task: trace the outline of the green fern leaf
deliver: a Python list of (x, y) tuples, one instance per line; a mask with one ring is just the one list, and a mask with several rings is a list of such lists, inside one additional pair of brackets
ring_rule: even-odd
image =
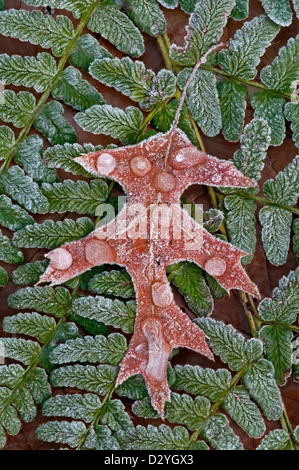
[(172, 72), (163, 69), (156, 75), (150, 70), (146, 70), (144, 64), (138, 61), (133, 62), (130, 58), (126, 57), (120, 60), (116, 58), (112, 59), (104, 59), (95, 61), (90, 68), (91, 75), (105, 85), (111, 86), (125, 95), (130, 97), (134, 101), (138, 102), (142, 109), (152, 109), (159, 103), (174, 95), (176, 90), (176, 79)]
[(75, 46), (69, 56), (69, 61), (73, 66), (77, 67), (81, 67), (84, 71), (88, 71), (90, 66), (95, 60), (99, 59), (108, 58), (112, 58), (112, 56), (104, 47), (100, 46), (96, 38), (95, 38), (89, 34), (87, 34), (80, 37), (76, 42)]
[(133, 57), (140, 57), (144, 52), (144, 42), (141, 34), (128, 17), (124, 13), (120, 12), (117, 6), (110, 2), (105, 1), (100, 5), (90, 19), (87, 27), (93, 32), (98, 33), (121, 51)]
[[(267, 257), (272, 264), (277, 265), (285, 263), (289, 248), (292, 218), (291, 212), (274, 206), (270, 207), (263, 207), (259, 214), (260, 221), (263, 227), (262, 234), (262, 238), (264, 247)], [(297, 177), (298, 171), (299, 159), (297, 156), (285, 169), (278, 174), (275, 180), (269, 180), (265, 183), (263, 188), (265, 196), (272, 202), (287, 205), (296, 204), (298, 198), (299, 188), (299, 181)]]
[(266, 429), (265, 424), (258, 407), (255, 403), (251, 401), (250, 397), (245, 387), (237, 385), (222, 403), (221, 408), (250, 436), (257, 438), (262, 437)]
[(299, 147), (299, 104), (291, 103), (291, 102), (286, 104), (285, 109), (285, 116), (288, 121), (291, 121), (291, 128), (293, 132), (293, 139), (298, 149)]
[[(249, 199), (242, 198), (237, 195), (233, 195), (225, 197), (225, 208), (229, 211), (227, 216), (226, 223), (228, 236), (233, 245), (246, 252), (253, 254), (255, 250), (256, 240), (255, 220), (256, 204), (255, 202)], [(252, 255), (248, 256), (244, 256), (242, 261), (245, 265), (252, 260)]]
[(13, 132), (9, 127), (5, 126), (0, 126), (0, 160), (6, 159), (7, 155), (9, 152), (13, 147), (15, 143), (15, 137)]
[(197, 0), (180, 0), (180, 5), (183, 11), (184, 11), (189, 14), (193, 12), (197, 2)]
[(177, 286), (180, 292), (184, 297), (189, 307), (199, 316), (206, 316), (212, 313), (213, 307), (213, 301), (209, 290), (202, 274), (202, 269), (197, 265), (193, 263), (184, 263), (182, 264), (178, 263), (167, 269), (167, 271), (170, 275), (173, 283)]
[[(211, 72), (204, 70), (198, 70), (188, 89), (187, 94), (187, 103), (193, 117), (203, 132), (210, 137), (216, 136), (220, 132), (222, 125), (220, 103), (216, 83), (216, 76)], [(190, 69), (184, 69), (178, 76), (178, 84), (182, 89), (191, 73)]]
[(286, 46), (282, 47), (279, 51), (279, 55), (274, 60), (272, 64), (263, 68), (260, 74), (261, 79), (264, 84), (270, 88), (288, 93), (292, 92), (292, 85), (294, 81), (299, 80), (299, 35), (295, 38), (290, 38)]
[(127, 397), (133, 400), (140, 400), (146, 397), (148, 397), (148, 394), (146, 386), (143, 377), (140, 375), (136, 375), (132, 377), (131, 377), (122, 384), (116, 388), (116, 394), (122, 397)]
[(12, 317), (5, 317), (3, 323), (3, 327), (4, 331), (11, 333), (17, 333), (32, 336), (37, 338), (40, 342), (45, 343), (49, 341), (53, 335), (56, 329), (56, 323), (54, 319), (50, 317), (33, 312), (34, 313), (20, 313)]
[(49, 15), (43, 15), (41, 11), (36, 11), (29, 12), (25, 10), (18, 10), (10, 9), (0, 13), (0, 33), (5, 36), (16, 38), (22, 41), (28, 41), (32, 44), (39, 45), (44, 48), (50, 48), (55, 56), (62, 56), (71, 40), (74, 38), (74, 31), (72, 23), (66, 16), (57, 16), (55, 19)]
[(53, 183), (58, 181), (56, 171), (47, 167), (42, 157), (41, 153), (43, 145), (43, 142), (41, 138), (35, 135), (32, 135), (26, 138), (18, 148), (16, 153), (14, 157), (15, 162), (23, 166), (25, 171), (32, 179), (38, 183), (44, 182), (49, 183)]
[(91, 178), (91, 174), (84, 170), (81, 165), (74, 161), (74, 160), (82, 154), (85, 154), (97, 151), (102, 149), (102, 146), (96, 146), (96, 147), (91, 144), (84, 144), (83, 146), (76, 143), (74, 144), (65, 143), (64, 145), (56, 145), (47, 149), (44, 154), (50, 168), (60, 168), (75, 175), (80, 175)]
[(42, 6), (50, 6), (51, 8), (64, 9), (71, 11), (76, 18), (80, 18), (85, 15), (93, 3), (93, 0), (83, 0), (85, 1), (79, 0), (24, 0), (23, 3), (37, 7)]
[(146, 33), (155, 37), (164, 34), (166, 30), (166, 23), (165, 18), (156, 1), (157, 0), (125, 0), (121, 3), (125, 12), (140, 29)]
[(29, 390), (37, 404), (41, 404), (47, 399), (48, 399), (51, 394), (51, 390), (50, 386), (48, 382), (48, 377), (44, 369), (36, 367), (27, 375), (25, 383), (25, 387)]
[(222, 123), (222, 133), (227, 140), (233, 142), (238, 141), (243, 129), (247, 102), (246, 100), (248, 92), (246, 87), (242, 84), (229, 81), (218, 82), (217, 87), (219, 95), (221, 109)]
[(251, 103), (254, 110), (254, 118), (259, 119), (264, 119), (268, 124), (271, 130), (271, 145), (276, 146), (280, 146), (283, 142), (285, 138), (286, 134), (285, 118), (283, 110), (285, 105), (285, 99), (280, 96), (273, 95), (263, 91), (253, 94), (251, 98)]
[(6, 54), (0, 55), (0, 79), (4, 84), (9, 85), (11, 84), (17, 86), (33, 87), (38, 92), (44, 92), (50, 85), (57, 72), (57, 67), (54, 59), (49, 53), (39, 53), (36, 58), (34, 57), (24, 57), (16, 55), (10, 56)]
[(3, 98), (0, 103), (0, 118), (5, 122), (12, 123), (15, 127), (20, 128), (25, 126), (29, 120), (36, 106), (36, 99), (31, 93), (22, 91), (16, 95), (13, 91), (9, 90), (5, 90), (3, 93)]
[(263, 6), (268, 16), (276, 23), (282, 26), (289, 26), (292, 22), (292, 12), (290, 6), (289, 0), (261, 0)]
[(277, 325), (267, 325), (262, 327), (259, 333), (259, 338), (264, 342), (265, 348), (265, 357), (274, 364), (275, 372), (275, 376), (276, 380), (279, 385), (284, 385), (286, 378), (290, 375), (292, 368), (292, 345), (293, 333), (288, 328)]
[(121, 446), (122, 449), (129, 450), (183, 450), (188, 449), (189, 439), (188, 431), (184, 428), (179, 426), (172, 429), (165, 425), (161, 425), (158, 429), (150, 425), (148, 427), (138, 426), (134, 429), (130, 429), (126, 431), (119, 431), (116, 433), (116, 437)]
[(263, 351), (261, 342), (257, 339), (253, 338), (245, 342), (245, 338), (234, 329), (231, 325), (227, 326), (222, 322), (214, 320), (210, 318), (202, 318), (195, 321), (205, 333), (209, 339), (210, 344), (215, 354), (219, 355), (222, 361), (228, 364), (231, 370), (238, 371), (242, 369), (245, 365), (261, 357)]
[(33, 399), (29, 391), (24, 388), (20, 388), (17, 394), (13, 394), (11, 400), (12, 405), (16, 408), (20, 415), (23, 420), (28, 423), (32, 421), (36, 417), (37, 413), (36, 407)]
[(55, 364), (61, 364), (75, 362), (104, 363), (115, 366), (119, 364), (127, 351), (127, 343), (125, 337), (117, 333), (113, 333), (106, 338), (105, 336), (94, 336), (96, 337), (86, 336), (83, 338), (77, 338), (73, 340), (69, 340), (55, 348), (50, 357), (51, 362)]
[(230, 41), (230, 45), (229, 50), (221, 50), (218, 56), (218, 63), (222, 69), (231, 75), (236, 76), (243, 79), (250, 80), (255, 78), (257, 72), (256, 67), (260, 61), (260, 57), (264, 54), (265, 50), (271, 43), (279, 31), (279, 26), (274, 23), (266, 16), (262, 16), (256, 17), (250, 22), (246, 22), (242, 28), (237, 31), (234, 39)]
[(108, 425), (111, 430), (115, 432), (122, 429), (126, 430), (130, 428), (133, 428), (133, 424), (130, 417), (128, 413), (125, 412), (125, 407), (120, 400), (111, 400), (107, 405), (104, 411), (103, 415), (101, 419), (101, 424)]
[(243, 446), (238, 437), (229, 426), (229, 422), (225, 416), (221, 414), (217, 414), (217, 415), (210, 418), (202, 433), (201, 432), (201, 437), (210, 443), (215, 449), (220, 450), (243, 450)]
[[(160, 111), (157, 112), (153, 118), (152, 123), (155, 128), (159, 131), (165, 133), (170, 129), (175, 118), (175, 115), (179, 105), (179, 100), (173, 98), (168, 104), (164, 103)], [(198, 146), (198, 142), (196, 138), (194, 130), (188, 118), (188, 107), (184, 104), (181, 114), (179, 119), (178, 126), (187, 136), (194, 146)]]
[(260, 407), (266, 417), (272, 420), (278, 420), (282, 414), (283, 410), (280, 393), (274, 377), (274, 368), (271, 362), (261, 358), (259, 361), (249, 366), (249, 368), (242, 377), (242, 381), (248, 390), (251, 396)]
[(47, 197), (50, 206), (49, 211), (51, 213), (56, 212), (61, 213), (70, 212), (74, 212), (81, 214), (95, 215), (97, 207), (107, 199), (108, 195), (108, 189), (107, 184), (98, 178), (97, 180), (92, 180), (89, 184), (84, 181), (79, 181), (75, 182), (71, 180), (66, 180), (62, 183), (46, 184), (42, 184), (42, 192)]
[(299, 259), (299, 218), (298, 218), (294, 220), (293, 226), (294, 236), (293, 241), (294, 251), (296, 255), (297, 259)]
[(257, 450), (276, 450), (274, 451), (281, 450), (290, 450), (291, 446), (290, 438), (288, 434), (285, 430), (281, 429), (275, 429), (277, 430), (270, 431), (268, 435), (263, 438), (263, 439), (257, 448)]
[(74, 129), (63, 116), (64, 110), (62, 104), (56, 101), (52, 101), (44, 105), (35, 119), (34, 123), (34, 127), (46, 137), (52, 145), (63, 144), (67, 142), (69, 143), (73, 143), (77, 142), (77, 137)]
[(5, 357), (19, 361), (26, 365), (29, 365), (36, 360), (39, 356), (41, 352), (41, 348), (37, 342), (31, 340), (27, 340), (19, 338), (1, 338), (3, 343), (5, 352)]
[(93, 392), (100, 395), (105, 395), (110, 389), (116, 377), (116, 369), (107, 365), (101, 365), (96, 367), (88, 365), (84, 366), (76, 365), (72, 366), (61, 367), (55, 370), (51, 373), (50, 380), (53, 385), (57, 387), (73, 387), (90, 392)]
[(81, 73), (73, 67), (67, 67), (57, 81), (53, 90), (52, 93), (53, 98), (64, 101), (68, 105), (79, 111), (84, 111), (96, 104), (100, 105), (105, 104), (105, 101), (100, 93), (92, 86), (87, 81), (82, 79)]
[(221, 0), (216, 3), (211, 0), (201, 0), (195, 7), (194, 12), (191, 14), (189, 22), (188, 37), (183, 47), (172, 45), (170, 52), (170, 55), (172, 59), (181, 65), (186, 66), (190, 66), (195, 65), (208, 49), (213, 45), (218, 43), (221, 36), (228, 17), (234, 5), (234, 0)]
[(28, 226), (21, 230), (15, 233), (13, 240), (15, 245), (19, 247), (32, 248), (41, 248), (54, 249), (68, 242), (78, 240), (87, 235), (94, 229), (94, 225), (89, 218), (83, 217), (74, 221), (70, 219), (66, 219), (63, 221), (53, 222), (52, 220), (48, 220), (41, 224), (35, 224)]
[(77, 299), (73, 302), (73, 313), (82, 316), (83, 318), (94, 319), (100, 322), (104, 322), (107, 326), (111, 325), (115, 328), (121, 328), (126, 333), (132, 333), (134, 326), (136, 311), (136, 302), (134, 301), (122, 302), (118, 300), (112, 300), (98, 296), (96, 297), (85, 297)]
[(5, 227), (13, 231), (18, 230), (26, 226), (34, 223), (34, 220), (24, 209), (17, 205), (12, 204), (11, 199), (4, 195), (0, 195), (0, 224)]
[(85, 440), (86, 432), (87, 432), (86, 427), (83, 422), (77, 421), (70, 422), (64, 421), (55, 421), (43, 424), (38, 427), (36, 431), (37, 437), (42, 440), (48, 442), (53, 442), (66, 444), (73, 448), (78, 447), (81, 442)]
[(115, 108), (109, 105), (94, 105), (84, 113), (78, 113), (75, 118), (76, 121), (80, 127), (87, 131), (97, 134), (103, 134), (112, 136), (113, 138), (120, 139), (123, 144), (133, 143), (138, 134), (143, 121), (143, 116), (140, 110), (134, 107), (129, 107), (124, 111), (118, 108)]
[(241, 21), (247, 18), (249, 14), (249, 0), (236, 0), (236, 4), (233, 10), (232, 11), (231, 16), (236, 20)]
[(299, 276), (299, 268), (295, 272), (291, 272), (287, 277), (283, 277), (279, 282), (279, 287), (275, 288), (273, 292), (273, 299), (267, 298), (261, 301), (258, 308), (261, 318), (266, 322), (275, 322), (287, 324), (295, 323), (298, 312), (299, 292), (298, 294)]
[(49, 205), (47, 200), (42, 193), (38, 185), (29, 176), (25, 175), (23, 170), (19, 166), (14, 166), (0, 176), (0, 184), (2, 191), (17, 201), (20, 205), (25, 207), (29, 211), (33, 213), (45, 213), (49, 210)]
[(98, 412), (101, 407), (101, 401), (95, 394), (86, 394), (82, 395), (78, 394), (73, 395), (57, 395), (48, 399), (42, 406), (42, 411), (45, 416), (66, 417), (84, 421), (86, 423), (90, 423), (95, 419)]
[(52, 314), (59, 318), (65, 315), (65, 312), (69, 310), (71, 305), (71, 297), (69, 291), (61, 286), (55, 289), (48, 287), (27, 287), (16, 292), (9, 296), (8, 303), (14, 309), (32, 309), (45, 313)]
[(93, 277), (89, 282), (88, 287), (90, 291), (96, 294), (106, 294), (126, 298), (130, 298), (134, 297), (135, 293), (133, 284), (130, 275), (125, 271), (110, 271), (101, 273)]
[(4, 236), (0, 229), (0, 260), (5, 262), (7, 263), (16, 264), (20, 264), (24, 261), (24, 257), (22, 252), (15, 247), (11, 242), (8, 237)]
[(16, 285), (23, 286), (28, 286), (37, 284), (41, 276), (46, 270), (49, 263), (47, 259), (42, 261), (38, 261), (34, 263), (29, 263), (21, 266), (12, 273), (12, 282)]
[(0, 287), (4, 287), (7, 284), (8, 280), (8, 276), (4, 268), (2, 267), (0, 267)]

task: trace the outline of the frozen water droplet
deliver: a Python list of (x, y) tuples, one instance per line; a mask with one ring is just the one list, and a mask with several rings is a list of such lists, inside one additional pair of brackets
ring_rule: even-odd
[(204, 270), (205, 269), (211, 276), (219, 276), (223, 275), (226, 270), (226, 262), (221, 258), (215, 257), (210, 259), (206, 262)]
[(97, 169), (99, 173), (106, 175), (110, 174), (115, 168), (116, 166), (116, 161), (114, 157), (111, 154), (107, 153), (103, 153), (98, 157), (97, 162)]
[(157, 282), (152, 285), (152, 295), (153, 301), (157, 307), (162, 307), (160, 308), (167, 307), (172, 301), (172, 293), (168, 284), (160, 282)]
[(176, 170), (181, 170), (190, 168), (197, 165), (201, 165), (205, 163), (207, 159), (205, 154), (194, 147), (187, 147), (181, 149), (177, 152), (172, 155), (170, 159), (170, 165)]
[(107, 242), (93, 239), (87, 242), (85, 246), (85, 257), (88, 262), (93, 265), (107, 263), (112, 263), (115, 261), (116, 255), (115, 251)]
[(59, 270), (65, 270), (69, 268), (72, 264), (73, 260), (72, 256), (70, 252), (63, 248), (59, 248), (54, 251), (49, 255), (51, 262), (51, 266)]
[(140, 156), (141, 157), (136, 157), (131, 160), (130, 163), (131, 168), (133, 172), (136, 176), (142, 177), (148, 174), (151, 170), (152, 166), (148, 158)]
[(160, 172), (162, 173), (157, 174), (154, 181), (154, 185), (156, 189), (162, 192), (169, 192), (175, 189), (176, 185), (176, 180), (174, 176), (172, 174), (164, 172)]

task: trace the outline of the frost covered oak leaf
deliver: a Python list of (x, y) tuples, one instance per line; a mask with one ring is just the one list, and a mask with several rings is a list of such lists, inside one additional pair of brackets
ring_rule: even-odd
[[(173, 128), (167, 134), (159, 134), (137, 145), (87, 154), (76, 159), (85, 170), (97, 176), (108, 177), (120, 183), (127, 195), (127, 202), (117, 218), (96, 230), (83, 239), (65, 245), (49, 253), (50, 265), (39, 282), (49, 282), (53, 285), (60, 284), (101, 264), (115, 264), (125, 267), (131, 276), (134, 284), (137, 302), (137, 311), (134, 333), (128, 351), (121, 363), (117, 386), (134, 374), (143, 374), (154, 408), (163, 416), (165, 402), (171, 398), (166, 376), (168, 359), (173, 347), (185, 347), (214, 359), (206, 343), (204, 334), (174, 302), (172, 291), (166, 276), (166, 266), (184, 260), (196, 263), (208, 272), (226, 289), (239, 289), (259, 297), (258, 288), (251, 282), (241, 265), (241, 258), (247, 254), (228, 243), (212, 236), (180, 206), (180, 196), (190, 184), (199, 184), (245, 188), (254, 186), (254, 182), (237, 170), (231, 162), (217, 159), (198, 150), (178, 128), (176, 119)], [(162, 228), (167, 225), (167, 235), (159, 234), (158, 219)]]

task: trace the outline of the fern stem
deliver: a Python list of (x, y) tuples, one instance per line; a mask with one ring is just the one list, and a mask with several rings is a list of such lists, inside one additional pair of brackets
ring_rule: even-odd
[(156, 37), (158, 44), (166, 66), (168, 70), (173, 71), (174, 71), (171, 59), (170, 60), (168, 49), (161, 35), (160, 35)]
[(57, 67), (57, 73), (53, 78), (47, 90), (43, 93), (38, 102), (34, 110), (26, 124), (21, 131), (14, 145), (10, 150), (7, 157), (4, 162), (0, 169), (0, 176), (3, 171), (9, 167), (10, 163), (14, 156), (17, 149), (21, 143), (27, 136), (38, 114), (42, 108), (46, 103), (57, 81), (62, 75), (70, 54), (74, 47), (78, 39), (81, 35), (90, 17), (95, 11), (99, 5), (101, 0), (96, 0), (87, 12), (80, 22), (76, 30), (73, 38), (68, 45), (64, 54), (61, 59)]

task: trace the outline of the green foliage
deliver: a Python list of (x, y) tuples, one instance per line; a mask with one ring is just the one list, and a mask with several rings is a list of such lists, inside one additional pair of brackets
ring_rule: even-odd
[[(56, 101), (51, 101), (44, 106), (39, 113), (36, 118), (34, 122), (35, 128), (45, 136), (49, 141), (53, 145), (63, 144), (67, 142), (69, 143), (73, 143), (77, 142), (77, 137), (75, 132), (73, 128), (63, 116), (64, 110), (62, 104)], [(81, 98), (84, 100), (84, 97)]]
[[(205, 70), (198, 70), (189, 87), (187, 93), (187, 103), (193, 117), (203, 132), (210, 137), (217, 135), (221, 129), (221, 115), (220, 104), (216, 84), (216, 78), (213, 73)], [(184, 69), (178, 76), (178, 83), (181, 89), (183, 88), (191, 72), (191, 69)]]
[(172, 44), (171, 53), (170, 51), (171, 58), (181, 65), (186, 66), (194, 66), (203, 55), (213, 44), (217, 44), (222, 34), (223, 29), (227, 21), (227, 17), (230, 13), (234, 5), (234, 0), (221, 0), (216, 3), (211, 0), (203, 0), (195, 6), (194, 12), (190, 15), (188, 37), (183, 48)]
[(118, 108), (115, 108), (110, 105), (94, 105), (84, 113), (78, 113), (76, 116), (76, 121), (80, 127), (87, 131), (97, 134), (102, 134), (109, 135), (114, 138), (121, 140), (123, 144), (133, 143), (139, 131), (143, 120), (143, 116), (140, 110), (134, 107), (129, 107), (124, 111)]
[(49, 263), (48, 259), (42, 261), (38, 261), (34, 263), (29, 263), (21, 266), (13, 272), (12, 277), (12, 282), (16, 285), (32, 285), (37, 284), (41, 276), (45, 271)]
[(166, 32), (166, 21), (162, 12), (157, 4), (156, 0), (125, 0), (120, 2), (124, 10), (132, 20), (141, 30), (150, 35), (155, 37), (162, 34)]
[(256, 67), (260, 63), (260, 58), (264, 53), (266, 48), (268, 47), (279, 32), (279, 27), (275, 24), (266, 16), (261, 16), (253, 19), (252, 21), (245, 23), (243, 27), (239, 30), (237, 32), (234, 39), (230, 41), (229, 50), (222, 50), (218, 56), (218, 63), (223, 70), (232, 75), (243, 79), (250, 80), (255, 78), (257, 72)]
[(63, 75), (59, 77), (52, 91), (52, 95), (55, 99), (64, 101), (68, 105), (79, 111), (85, 111), (93, 105), (99, 104), (100, 105), (105, 103), (105, 102), (101, 94), (92, 86), (87, 81), (82, 79), (81, 73), (73, 67), (69, 67), (64, 70)]
[(178, 288), (180, 292), (184, 297), (189, 307), (199, 316), (207, 316), (213, 311), (213, 302), (212, 297), (202, 274), (202, 269), (197, 265), (193, 263), (179, 263), (168, 268), (167, 270), (172, 281)]
[(105, 85), (114, 87), (117, 90), (128, 96), (134, 101), (138, 102), (142, 109), (152, 109), (158, 104), (173, 96), (176, 90), (176, 83), (175, 76), (169, 71), (163, 69), (156, 76), (152, 70), (146, 70), (144, 64), (138, 61), (133, 62), (130, 58), (126, 57), (120, 60), (116, 58), (112, 59), (108, 58), (97, 60), (91, 65), (90, 70), (91, 75)]
[(21, 168), (17, 166), (14, 166), (0, 176), (0, 190), (13, 199), (30, 212), (43, 214), (47, 212), (49, 208), (49, 205), (47, 200), (43, 194), (37, 183), (35, 183), (31, 177), (27, 176)]
[(42, 139), (35, 135), (32, 135), (27, 138), (18, 148), (14, 156), (15, 162), (22, 166), (27, 174), (29, 176), (38, 183), (46, 182), (47, 183), (53, 183), (58, 180), (55, 169), (49, 169), (45, 163), (42, 155), (42, 151), (43, 143)]
[(106, 0), (100, 4), (93, 16), (89, 19), (88, 28), (93, 32), (98, 33), (121, 51), (133, 57), (140, 57), (144, 52), (144, 42), (141, 34), (131, 21), (124, 13), (120, 12), (117, 6), (112, 2)]
[(101, 273), (93, 277), (89, 282), (88, 287), (90, 291), (96, 294), (106, 294), (126, 298), (132, 298), (135, 294), (134, 287), (130, 275), (125, 271), (110, 271)]
[(247, 101), (246, 100), (248, 92), (246, 87), (242, 84), (229, 81), (218, 82), (217, 87), (219, 95), (221, 109), (222, 127), (222, 133), (226, 139), (233, 142), (239, 140), (244, 124), (245, 113), (247, 105)]
[[(283, 407), (278, 386), (291, 379), (299, 307), (298, 290), (298, 270), (282, 278), (272, 297), (263, 299), (257, 307), (257, 338), (247, 339), (230, 325), (208, 318), (213, 308), (213, 300), (225, 297), (227, 293), (214, 278), (195, 264), (182, 262), (167, 268), (168, 279), (176, 286), (191, 310), (200, 317), (195, 322), (206, 334), (208, 343), (225, 368), (212, 369), (188, 365), (172, 367), (168, 364), (167, 379), (172, 395), (165, 407), (166, 425), (137, 426), (133, 415), (154, 420), (159, 416), (151, 404), (145, 383), (141, 375), (131, 377), (116, 388), (119, 366), (127, 350), (136, 317), (135, 291), (131, 278), (126, 271), (96, 267), (58, 287), (35, 287), (50, 262), (43, 260), (20, 265), (10, 276), (14, 286), (32, 286), (16, 290), (7, 302), (17, 313), (3, 318), (4, 337), (0, 342), (0, 355), (9, 358), (9, 365), (0, 366), (0, 447), (5, 446), (6, 434), (17, 435), (23, 423), (35, 420), (38, 404), (44, 416), (55, 418), (37, 428), (37, 438), (81, 450), (207, 450), (241, 450), (240, 432), (259, 439), (265, 434), (265, 418), (277, 421), (282, 415)], [(58, 8), (60, 15), (50, 15), (34, 9), (4, 11), (0, 0), (0, 34), (50, 50), (30, 56), (0, 54), (0, 80), (7, 86), (22, 87), (20, 92), (7, 89), (0, 95), (0, 118), (21, 131), (0, 125), (0, 224), (15, 234), (0, 231), (0, 261), (17, 264), (25, 260), (20, 248), (52, 249), (84, 237), (94, 230), (95, 222), (85, 216), (76, 220), (43, 217), (31, 215), (74, 212), (93, 217), (97, 206), (108, 199), (114, 204), (114, 194), (104, 179), (95, 179), (74, 160), (79, 156), (104, 149), (99, 145), (79, 142), (68, 117), (71, 107), (79, 111), (74, 120), (84, 131), (107, 135), (131, 146), (158, 132), (166, 133), (171, 127), (179, 104), (180, 92), (199, 58), (223, 36), (228, 16), (241, 20), (248, 17), (249, 0), (103, 0), (24, 0), (25, 6)], [(221, 130), (226, 140), (240, 143), (232, 162), (244, 175), (259, 182), (269, 144), (281, 146), (286, 134), (285, 118), (289, 121), (295, 145), (299, 146), (299, 109), (296, 86), (299, 79), (298, 36), (288, 40), (272, 63), (261, 70), (259, 83), (251, 83), (261, 59), (282, 26), (290, 24), (292, 16), (288, 0), (261, 1), (268, 16), (255, 18), (238, 28), (234, 39), (219, 54), (213, 53), (198, 71), (188, 90), (178, 126), (198, 149), (202, 147), (197, 125), (206, 136), (217, 136)], [(250, 254), (242, 259), (243, 263), (251, 261), (254, 252), (257, 202), (261, 202), (260, 218), (265, 252), (270, 262), (278, 266), (285, 262), (289, 247), (292, 218), (298, 195), (298, 162), (298, 157), (275, 177), (264, 184), (264, 197), (258, 197), (259, 188), (222, 188), (214, 194), (220, 208), (203, 212), (203, 228), (223, 239), (224, 227), (229, 242)], [(158, 4), (169, 9), (179, 7), (190, 15), (185, 45), (168, 44), (166, 19)], [(144, 39), (140, 30), (158, 39), (167, 70), (150, 60), (155, 71), (146, 68), (144, 62), (120, 56), (111, 45), (135, 59), (144, 53)], [(299, 426), (292, 439), (283, 429), (276, 429), (257, 442), (258, 450), (285, 450), (293, 448), (299, 437)], [(95, 80), (120, 92), (140, 106), (120, 109), (107, 104), (96, 88)], [(249, 84), (258, 90), (249, 96), (255, 117), (244, 129)], [(294, 250), (298, 257), (298, 219), (294, 219)], [(43, 140), (32, 132), (33, 127), (47, 138), (51, 146), (44, 150)], [(0, 266), (0, 287), (9, 282), (6, 270)], [(64, 10), (70, 11), (78, 21), (76, 28)], [(48, 377), (52, 386), (66, 389), (63, 394), (51, 390)], [(294, 364), (293, 377), (298, 382), (298, 364)], [(111, 44), (103, 48), (99, 35)], [(299, 2), (294, 0), (294, 9), (299, 15)], [(113, 392), (123, 399), (111, 399)], [(33, 88), (34, 94), (22, 89)]]
[(92, 222), (88, 217), (78, 218), (76, 222), (70, 219), (66, 219), (63, 221), (54, 222), (51, 220), (47, 220), (43, 223), (30, 225), (15, 233), (14, 238), (14, 244), (19, 247), (32, 248), (46, 248), (51, 249), (56, 248), (66, 243), (66, 242), (78, 240), (88, 234), (95, 228)]
[(99, 45), (98, 41), (94, 37), (88, 34), (82, 36), (77, 40), (74, 48), (71, 52), (69, 58), (70, 63), (74, 66), (79, 67), (88, 72), (90, 66), (95, 60), (99, 59), (108, 58), (112, 58), (112, 55), (103, 47)]
[(289, 26), (292, 21), (292, 12), (290, 6), (289, 0), (261, 0), (263, 6), (268, 16), (276, 23), (283, 26)]
[(56, 212), (60, 213), (69, 212), (75, 212), (81, 214), (95, 215), (96, 210), (99, 204), (103, 203), (107, 199), (108, 189), (106, 183), (101, 180), (92, 180), (89, 184), (84, 181), (73, 182), (72, 180), (66, 180), (62, 183), (55, 183), (51, 185), (46, 183), (42, 185), (42, 191), (49, 201), (49, 212)]
[(136, 312), (136, 305), (135, 301), (123, 302), (119, 300), (112, 300), (99, 296), (94, 297), (85, 297), (77, 299), (73, 302), (73, 313), (82, 317), (100, 322), (104, 322), (106, 325), (110, 325), (116, 328), (121, 328), (126, 333), (130, 333), (133, 331)]
[[(260, 221), (263, 227), (262, 234), (263, 244), (267, 257), (273, 265), (280, 265), (285, 263), (289, 249), (292, 218), (291, 211), (274, 206), (263, 207), (259, 214)], [(299, 183), (297, 179), (299, 158), (297, 156), (285, 169), (278, 174), (275, 180), (268, 180), (264, 185), (263, 190), (266, 197), (275, 204), (281, 204), (286, 206), (296, 204), (299, 192)]]
[(12, 123), (15, 127), (20, 128), (25, 126), (29, 119), (36, 105), (36, 99), (31, 93), (27, 92), (21, 92), (17, 94), (10, 90), (5, 90), (3, 93), (3, 98), (0, 102), (0, 118), (5, 122)]
[(56, 145), (47, 149), (44, 154), (50, 168), (60, 168), (75, 175), (80, 175), (91, 178), (90, 173), (86, 172), (77, 162), (73, 161), (82, 154), (94, 152), (102, 149), (101, 145), (96, 147), (91, 144), (80, 145), (76, 143), (74, 144), (65, 143), (64, 145)]
[(125, 337), (118, 333), (113, 333), (106, 338), (105, 336), (85, 336), (85, 337), (67, 341), (56, 348), (51, 355), (51, 361), (55, 364), (62, 364), (76, 362), (105, 363), (116, 366), (120, 363), (127, 349), (127, 343)]
[(278, 288), (274, 289), (273, 294), (273, 300), (269, 298), (263, 299), (258, 308), (261, 318), (266, 324), (260, 331), (259, 335), (265, 345), (265, 357), (273, 363), (275, 370), (275, 376), (278, 384), (283, 385), (286, 379), (290, 374), (292, 369), (292, 344), (293, 334), (291, 330), (293, 322), (294, 324), (298, 315), (299, 299), (299, 268), (295, 272), (291, 272), (288, 277), (284, 277), (280, 280)]
[(11, 57), (6, 54), (0, 55), (0, 79), (4, 84), (8, 85), (12, 84), (18, 86), (33, 87), (38, 92), (44, 92), (50, 85), (57, 72), (56, 62), (50, 54), (46, 53), (39, 53), (36, 58), (34, 57), (24, 57), (16, 55), (11, 56)]
[(45, 15), (40, 11), (35, 10), (31, 12), (24, 10), (18, 10), (10, 9), (0, 13), (0, 33), (5, 36), (16, 38), (22, 41), (28, 41), (32, 44), (42, 45), (41, 47), (51, 49), (55, 56), (62, 56), (64, 53), (69, 43), (74, 38), (74, 31), (72, 23), (66, 16), (57, 16), (55, 19), (49, 15)]

